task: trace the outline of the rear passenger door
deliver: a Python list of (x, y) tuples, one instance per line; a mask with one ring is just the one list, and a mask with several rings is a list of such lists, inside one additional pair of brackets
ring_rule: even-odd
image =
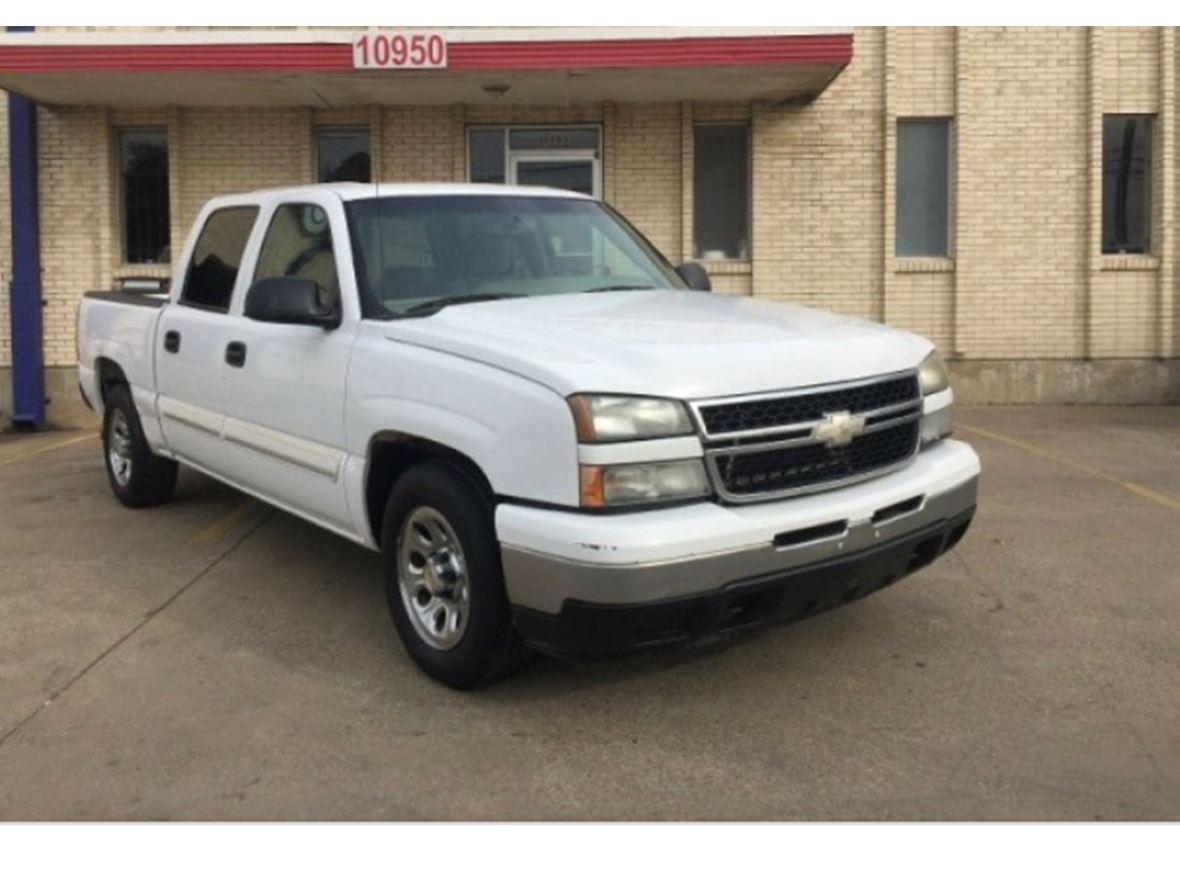
[(178, 299), (163, 309), (155, 342), (159, 415), (165, 443), (173, 453), (201, 467), (225, 476), (228, 461), (222, 436), (224, 399), (221, 387), (222, 367), (231, 329), (230, 306), (239, 282), (239, 268), (260, 209), (255, 205), (229, 205), (210, 209), (199, 224), (199, 232), (188, 258)]
[(347, 532), (353, 532), (342, 479), (346, 458), (344, 407), (347, 366), (360, 317), (352, 274), (339, 271), (350, 266), (351, 256), (342, 205), (336, 197), (280, 202), (264, 215), (256, 261), (247, 270), (251, 284), (265, 278), (294, 277), (315, 281), (321, 305), (335, 309), (341, 325), (331, 329), (274, 323), (245, 318), (243, 311), (249, 284), (243, 284), (231, 314), (232, 341), (241, 359), (222, 367), (225, 395), (225, 440), (234, 452), (234, 478), (247, 486), (318, 521)]

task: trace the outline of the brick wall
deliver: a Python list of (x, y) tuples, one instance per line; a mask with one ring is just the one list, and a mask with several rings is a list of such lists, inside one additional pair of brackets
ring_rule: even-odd
[(960, 73), (957, 99), (956, 238), (957, 350), (965, 357), (1048, 358), (1077, 357), (1083, 354), (1088, 162), (1087, 157), (1087, 33), (1081, 29), (965, 29), (959, 32)]
[(883, 30), (859, 28), (855, 34), (854, 61), (815, 102), (801, 107), (755, 106), (753, 118), (753, 290), (763, 297), (796, 301), (830, 310), (873, 318), (882, 317), (883, 221)]
[(75, 108), (55, 110), (40, 108), (37, 115), (38, 137), (38, 163), (41, 229), (44, 352), (47, 366), (69, 365), (75, 358), (74, 325), (77, 304), (83, 291), (109, 283), (114, 260), (111, 191), (109, 180), (113, 174), (107, 111), (97, 108)]
[(671, 261), (678, 263), (681, 259), (683, 234), (682, 223), (682, 175), (691, 179), (691, 166), (681, 169), (681, 107), (675, 104), (651, 105), (610, 105), (610, 143), (604, 153), (613, 186), (612, 204), (643, 232)]

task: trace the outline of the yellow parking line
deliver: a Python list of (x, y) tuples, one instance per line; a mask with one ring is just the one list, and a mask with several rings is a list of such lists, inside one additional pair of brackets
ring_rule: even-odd
[(85, 440), (96, 439), (97, 435), (93, 431), (88, 433), (69, 439), (38, 448), (4, 459), (0, 460), (0, 466), (7, 465), (30, 459), (42, 454), (69, 446)]
[(197, 542), (208, 543), (216, 541), (222, 538), (237, 525), (239, 524), (255, 510), (257, 504), (252, 500), (246, 500), (233, 510), (218, 519), (209, 525), (196, 536)]
[(1180, 512), (1180, 500), (1144, 485), (1126, 480), (1119, 476), (1090, 466), (1071, 458), (1057, 454), (1052, 451), (1017, 438), (956, 421), (956, 429), (960, 428), (988, 439), (1011, 446), (1058, 464), (1116, 484), (1128, 492), (1165, 508)]

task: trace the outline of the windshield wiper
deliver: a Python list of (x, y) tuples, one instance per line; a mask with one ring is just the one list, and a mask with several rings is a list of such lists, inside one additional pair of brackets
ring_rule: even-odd
[(402, 311), (399, 315), (403, 317), (412, 316), (418, 316), (435, 312), (449, 306), (461, 304), (491, 301), (513, 298), (527, 297), (520, 293), (505, 292), (503, 293), (483, 293), (471, 295), (451, 296), (429, 300), (412, 306)]
[(654, 290), (655, 286), (645, 285), (614, 285), (594, 288), (584, 290), (585, 293), (596, 293), (626, 291), (641, 291)]

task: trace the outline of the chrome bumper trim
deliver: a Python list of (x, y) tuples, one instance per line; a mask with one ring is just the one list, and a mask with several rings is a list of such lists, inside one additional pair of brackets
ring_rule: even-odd
[(845, 533), (786, 547), (776, 547), (772, 537), (761, 544), (709, 556), (684, 558), (632, 565), (599, 565), (551, 556), (503, 544), (502, 562), (510, 603), (550, 614), (559, 613), (566, 599), (609, 605), (660, 601), (716, 590), (735, 581), (773, 573), (864, 550), (959, 515), (976, 504), (977, 478), (938, 494), (924, 498), (920, 506), (900, 516), (874, 524), (871, 519), (849, 522)]

